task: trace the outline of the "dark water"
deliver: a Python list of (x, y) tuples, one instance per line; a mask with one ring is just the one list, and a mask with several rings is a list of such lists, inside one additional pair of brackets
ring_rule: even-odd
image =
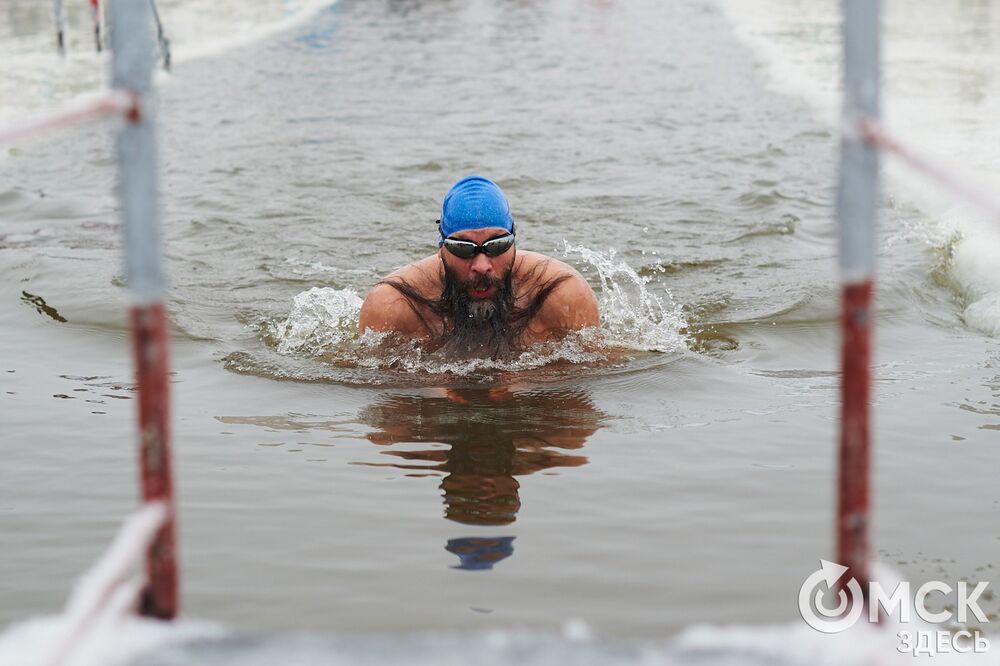
[[(546, 630), (580, 617), (605, 636), (663, 638), (691, 624), (785, 622), (795, 618), (798, 586), (832, 550), (838, 292), (832, 210), (836, 139), (802, 100), (769, 90), (719, 8), (709, 1), (339, 0), (300, 25), (253, 43), (178, 64), (159, 89), (163, 206), (174, 334), (174, 411), (185, 613), (251, 629), (392, 632), (524, 626)], [(51, 612), (136, 498), (132, 390), (112, 161), (106, 131), (88, 129), (16, 148), (0, 157), (0, 425), (4, 461), (0, 489), (0, 622)], [(996, 341), (964, 326), (954, 294), (934, 280), (939, 251), (895, 229), (922, 223), (918, 209), (893, 199), (885, 207), (877, 342), (875, 543), (881, 557), (913, 581), (985, 576), (997, 554), (997, 431), (1000, 427), (1000, 351)], [(513, 369), (428, 365), (412, 355), (390, 370), (366, 360), (352, 330), (359, 295), (391, 269), (432, 252), (439, 199), (454, 181), (471, 171), (491, 175), (509, 194), (523, 247), (553, 254), (582, 269), (601, 297), (606, 353), (587, 356), (588, 346), (542, 350)], [(296, 324), (312, 331), (290, 340)]]

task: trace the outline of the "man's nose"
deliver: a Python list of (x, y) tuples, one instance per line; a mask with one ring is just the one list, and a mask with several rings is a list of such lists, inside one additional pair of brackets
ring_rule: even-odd
[(492, 264), (487, 256), (482, 253), (477, 253), (473, 259), (470, 267), (470, 271), (475, 274), (486, 274), (490, 272), (492, 268)]

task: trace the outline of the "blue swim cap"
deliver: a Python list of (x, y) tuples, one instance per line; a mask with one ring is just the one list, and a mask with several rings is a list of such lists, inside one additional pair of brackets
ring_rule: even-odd
[(513, 232), (514, 223), (507, 200), (501, 189), (492, 181), (484, 177), (474, 175), (463, 178), (454, 185), (444, 198), (440, 221), (440, 245), (443, 239), (459, 231), (492, 227), (499, 227)]

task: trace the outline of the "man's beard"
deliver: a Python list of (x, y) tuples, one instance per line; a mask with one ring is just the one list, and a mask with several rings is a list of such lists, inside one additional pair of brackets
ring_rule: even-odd
[[(445, 340), (437, 352), (460, 357), (488, 356), (494, 359), (509, 357), (514, 353), (519, 330), (512, 324), (514, 305), (511, 269), (502, 277), (480, 276), (471, 280), (460, 281), (445, 264), (441, 304), (452, 329), (445, 333)], [(486, 299), (474, 299), (469, 293), (471, 289), (483, 290), (493, 288), (493, 295)]]
[[(459, 281), (445, 263), (443, 288), (440, 297), (428, 297), (408, 281), (397, 277), (389, 277), (378, 283), (389, 285), (403, 295), (431, 338), (427, 343), (427, 351), (453, 358), (463, 359), (488, 357), (494, 359), (509, 359), (516, 356), (520, 349), (522, 334), (556, 288), (571, 277), (566, 273), (545, 279), (545, 263), (537, 265), (519, 276), (519, 290), (523, 291), (524, 304), (516, 307), (512, 284), (512, 268), (501, 278), (488, 278), (464, 282)], [(473, 299), (469, 294), (469, 289), (494, 287), (493, 297), (487, 299)]]

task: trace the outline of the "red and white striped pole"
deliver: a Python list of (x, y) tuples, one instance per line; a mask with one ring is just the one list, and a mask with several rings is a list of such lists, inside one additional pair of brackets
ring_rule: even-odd
[(160, 215), (157, 182), (157, 156), (153, 109), (148, 97), (151, 87), (154, 54), (153, 21), (148, 0), (116, 0), (111, 3), (112, 87), (137, 97), (141, 101), (126, 116), (117, 141), (117, 151), (120, 174), (121, 205), (126, 251), (126, 279), (132, 301), (130, 316), (137, 374), (142, 495), (144, 501), (160, 500), (168, 507), (168, 518), (158, 531), (147, 553), (147, 587), (143, 594), (141, 613), (166, 620), (176, 616), (178, 609), (178, 586), (170, 443), (168, 362), (169, 340), (164, 302), (165, 281), (160, 244)]
[(879, 43), (881, 0), (843, 0), (844, 24), (844, 130), (841, 141), (841, 154), (837, 201), (842, 308), (841, 322), (842, 338), (841, 361), (842, 365), (838, 484), (837, 561), (849, 569), (842, 582), (855, 578), (866, 592), (869, 579), (870, 540), (870, 410), (873, 308), (876, 244), (876, 221), (879, 202), (879, 151), (866, 141), (858, 129), (863, 118), (879, 118), (880, 58)]

